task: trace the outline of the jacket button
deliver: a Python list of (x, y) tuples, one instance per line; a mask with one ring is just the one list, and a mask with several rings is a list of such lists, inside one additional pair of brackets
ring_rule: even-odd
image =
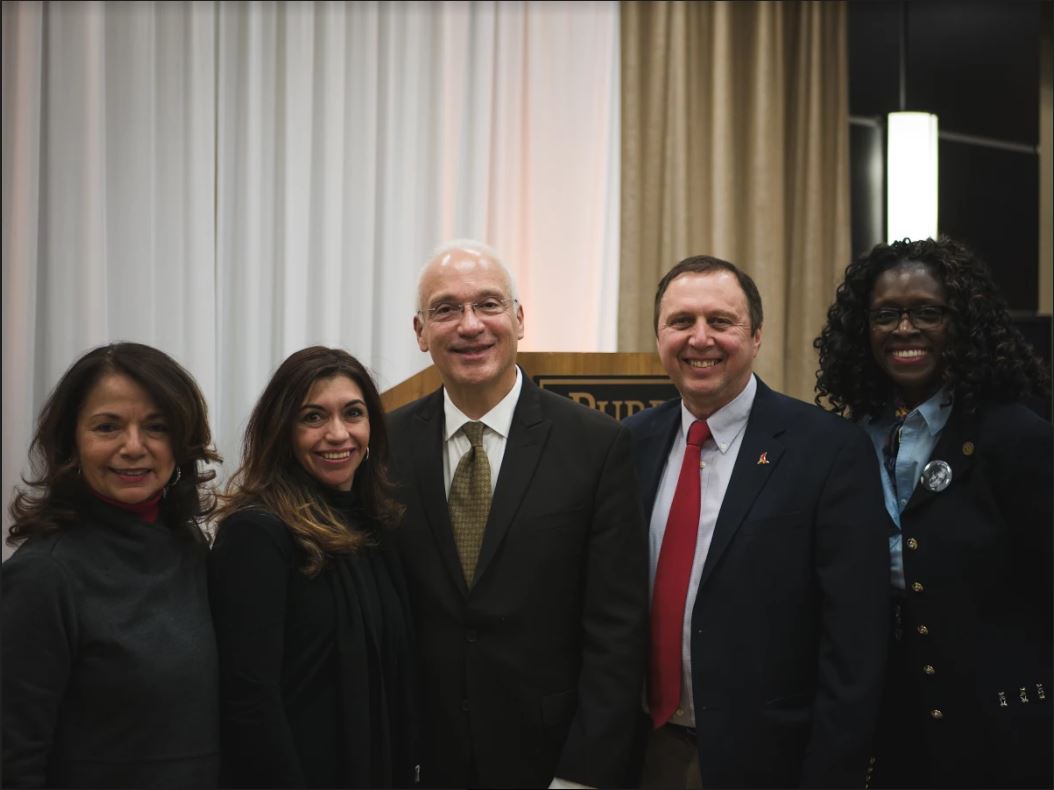
[(919, 544), (916, 538), (913, 537), (908, 539), (906, 543), (907, 547), (911, 550), (917, 550)]
[(918, 634), (924, 636), (928, 635), (929, 631), (928, 627), (923, 624), (919, 624), (916, 629)]
[(912, 591), (916, 593), (920, 593), (924, 591), (924, 587), (921, 583), (916, 581), (911, 584)]
[(463, 699), (461, 703), (461, 710), (465, 712), (469, 711), (469, 702), (467, 699)]
[(934, 675), (936, 671), (932, 665), (926, 664), (928, 665), (924, 665), (923, 670), (924, 674), (929, 675)]
[(477, 631), (469, 629), (466, 633), (466, 641), (470, 643), (475, 643), (478, 638)]
[(931, 709), (929, 715), (935, 720), (941, 720), (943, 717), (943, 712), (939, 709)]

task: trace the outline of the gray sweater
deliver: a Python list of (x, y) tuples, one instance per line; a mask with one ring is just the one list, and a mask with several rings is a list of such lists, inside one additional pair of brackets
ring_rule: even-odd
[(86, 505), (81, 522), (55, 533), (31, 537), (2, 567), (2, 686), (3, 786), (8, 787), (215, 787), (218, 769), (218, 668), (206, 588), (207, 549), (159, 522), (151, 525), (118, 508), (94, 501)]

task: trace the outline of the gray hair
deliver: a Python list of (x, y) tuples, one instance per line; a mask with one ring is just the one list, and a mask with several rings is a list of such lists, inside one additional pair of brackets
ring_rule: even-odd
[(414, 300), (419, 310), (424, 307), (421, 303), (421, 289), (424, 273), (433, 262), (447, 254), (460, 250), (464, 250), (478, 254), (491, 260), (504, 276), (512, 299), (518, 302), (518, 290), (515, 279), (492, 247), (475, 239), (459, 238), (442, 243), (434, 249), (418, 273)]

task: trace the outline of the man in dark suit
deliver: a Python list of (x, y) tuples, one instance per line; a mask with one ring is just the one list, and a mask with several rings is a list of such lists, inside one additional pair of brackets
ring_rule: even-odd
[(411, 591), (423, 679), (424, 742), (421, 783), (430, 787), (529, 787), (628, 786), (632, 781), (629, 755), (639, 716), (646, 658), (647, 576), (646, 532), (631, 464), (629, 434), (609, 418), (534, 386), (515, 365), (517, 343), (524, 333), (523, 312), (509, 275), (491, 250), (475, 242), (456, 242), (439, 251), (421, 273), (414, 326), (421, 351), (429, 351), (444, 384), (440, 390), (389, 415), (393, 470), (406, 511), (398, 537)]
[(629, 418), (623, 423), (633, 433), (634, 459), (649, 525), (653, 593), (648, 698), (653, 725), (646, 750), (643, 787), (722, 787), (863, 786), (869, 771), (870, 741), (877, 716), (887, 631), (888, 533), (875, 455), (865, 434), (855, 425), (768, 389), (751, 371), (761, 342), (762, 306), (755, 282), (731, 263), (699, 255), (679, 263), (661, 280), (654, 303), (658, 355), (682, 397)]

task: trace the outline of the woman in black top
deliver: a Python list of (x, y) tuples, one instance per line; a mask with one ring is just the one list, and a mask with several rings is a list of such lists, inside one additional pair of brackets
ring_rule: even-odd
[(242, 465), (232, 481), (220, 513), (221, 520), (209, 564), (211, 601), (220, 653), (224, 783), (248, 787), (366, 787), (409, 786), (415, 781), (411, 632), (403, 575), (386, 533), (400, 517), (386, 472), (387, 440), (380, 398), (368, 373), (358, 361), (342, 350), (312, 347), (293, 354), (277, 370), (254, 409), (245, 433)]
[(863, 424), (879, 457), (890, 530), (892, 626), (889, 657), (872, 779), (875, 787), (1051, 787), (1052, 773), (1052, 566), (1052, 428), (1024, 403), (1031, 397), (1049, 401), (1049, 375), (1015, 328), (984, 264), (960, 243), (946, 238), (880, 245), (848, 266), (817, 347), (821, 355), (817, 390), (833, 409)]
[(203, 465), (219, 458), (212, 449), (204, 399), (190, 375), (163, 352), (137, 343), (119, 343), (90, 351), (65, 373), (43, 408), (31, 449), (34, 477), (13, 497), (10, 543), (23, 545), (3, 567), (3, 782), (5, 787), (216, 787), (219, 763), (218, 668), (206, 588), (207, 543), (196, 522), (208, 514), (211, 502), (200, 486), (215, 475)]

